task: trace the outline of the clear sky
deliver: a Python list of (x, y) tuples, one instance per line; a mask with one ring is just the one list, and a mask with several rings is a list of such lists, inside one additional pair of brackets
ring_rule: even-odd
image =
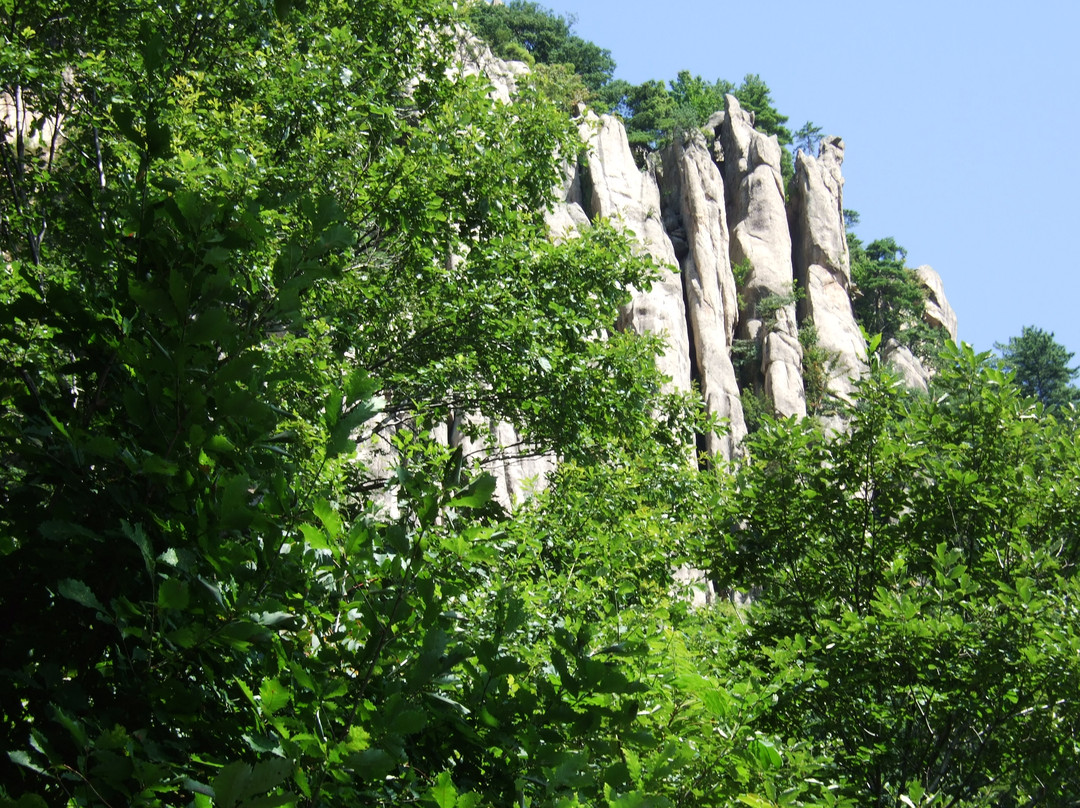
[(1050, 332), (1080, 359), (1080, 266), (1075, 245), (1080, 229), (1080, 187), (1076, 167), (1076, 135), (1080, 127), (1080, 0), (1029, 0), (1023, 3), (994, 0), (837, 0), (827, 3), (756, 0), (752, 3), (721, 0), (540, 0), (558, 14), (576, 17), (574, 33), (610, 50), (617, 63), (616, 76), (637, 83), (651, 78), (672, 79), (683, 68), (710, 80), (725, 78), (738, 84), (746, 73), (760, 73), (792, 132), (808, 120), (845, 139), (845, 205), (862, 215), (856, 232), (864, 242), (890, 235), (908, 250), (908, 265), (931, 264), (940, 274), (959, 321), (959, 338), (985, 351), (1034, 324)]

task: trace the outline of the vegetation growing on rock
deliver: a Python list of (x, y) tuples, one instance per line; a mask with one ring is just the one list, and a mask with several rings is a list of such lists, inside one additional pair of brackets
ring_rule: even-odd
[[(694, 435), (721, 429), (692, 394), (665, 394), (655, 363), (661, 340), (612, 330), (620, 305), (661, 271), (603, 219), (554, 244), (543, 215), (581, 136), (566, 114), (525, 80), (511, 106), (492, 100), (488, 82), (456, 67), (455, 8), (437, 0), (211, 3), (199, 14), (150, 0), (100, 6), (30, 0), (1, 8), (0, 93), (21, 115), (2, 138), (0, 325), (0, 621), (0, 806), (147, 806), (707, 806), (1076, 804), (1080, 674), (1078, 447), (1075, 422), (1037, 409), (985, 355), (950, 347), (926, 397), (912, 394), (876, 359), (843, 411), (851, 428), (831, 437), (812, 419), (777, 420), (764, 412), (740, 462), (690, 463)], [(525, 443), (503, 453), (551, 453), (561, 460), (544, 490), (511, 514), (496, 500), (494, 470), (506, 457), (472, 449), (497, 442), (498, 424), (511, 424)], [(706, 569), (725, 588), (753, 587), (754, 605), (694, 608), (674, 568)], [(392, 462), (381, 466), (371, 445), (393, 443)]]

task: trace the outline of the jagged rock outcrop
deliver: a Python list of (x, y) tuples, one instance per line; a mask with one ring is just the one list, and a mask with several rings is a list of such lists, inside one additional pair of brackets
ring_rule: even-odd
[(635, 240), (663, 268), (660, 280), (654, 282), (649, 291), (633, 290), (631, 302), (624, 307), (617, 324), (620, 329), (664, 335), (666, 347), (658, 362), (661, 372), (670, 379), (666, 389), (670, 391), (688, 391), (691, 386), (690, 352), (681, 276), (674, 268), (678, 264), (674, 248), (661, 222), (660, 195), (655, 176), (637, 168), (622, 122), (611, 116), (598, 117), (589, 113), (581, 125), (582, 135), (587, 144), (585, 174), (581, 179), (581, 187), (589, 196), (581, 201), (591, 217), (604, 217), (621, 224), (635, 235)]
[[(927, 296), (924, 305), (924, 320), (930, 326), (944, 330), (952, 342), (957, 340), (957, 317), (945, 295), (943, 283), (938, 273), (929, 266), (923, 265), (915, 270), (918, 280), (926, 290)], [(928, 390), (933, 371), (924, 364), (922, 360), (909, 349), (893, 339), (883, 346), (882, 356), (901, 376), (907, 386), (924, 392)]]
[(676, 139), (662, 154), (661, 192), (663, 222), (675, 245), (681, 271), (694, 371), (708, 412), (729, 421), (728, 435), (706, 435), (705, 447), (708, 452), (731, 460), (746, 432), (739, 389), (731, 357), (731, 344), (738, 316), (737, 292), (730, 264), (723, 181), (701, 134), (695, 132)]
[(545, 212), (545, 221), (554, 238), (558, 239), (572, 237), (577, 233), (578, 229), (589, 224), (589, 219), (578, 202), (557, 202), (549, 211)]
[[(829, 358), (826, 388), (841, 399), (848, 398), (866, 369), (865, 344), (852, 312), (853, 287), (843, 213), (843, 140), (825, 137), (817, 157), (799, 153), (789, 202), (785, 202), (779, 142), (754, 129), (753, 115), (728, 95), (725, 110), (710, 118), (711, 143), (697, 131), (680, 135), (642, 170), (636, 163), (622, 123), (617, 118), (584, 112), (578, 121), (585, 155), (567, 166), (557, 202), (544, 214), (553, 239), (573, 238), (600, 216), (632, 232), (632, 239), (664, 270), (649, 291), (631, 290), (632, 300), (622, 310), (615, 327), (664, 336), (666, 346), (657, 363), (670, 391), (688, 391), (696, 382), (709, 412), (730, 422), (730, 434), (703, 436), (702, 450), (726, 459), (737, 457), (746, 430), (739, 385), (764, 393), (779, 416), (804, 416), (807, 411), (800, 326), (814, 325), (819, 349)], [(484, 429), (468, 429), (469, 415), (461, 415), (438, 430), (439, 438), (469, 456), (481, 456), (497, 480), (496, 497), (511, 508), (544, 482), (556, 459), (533, 454), (512, 425), (499, 422), (476, 424)], [(528, 70), (522, 63), (504, 62), (474, 41), (464, 44), (460, 56), (464, 73), (482, 73), (493, 83), (492, 100), (512, 104), (518, 79)], [(940, 277), (927, 266), (916, 271), (928, 291), (925, 320), (956, 338), (956, 316), (946, 299)], [(913, 388), (926, 389), (930, 373), (910, 350), (891, 339), (881, 353)], [(371, 450), (373, 466), (390, 470), (396, 461), (384, 436), (397, 427), (390, 423), (375, 436), (383, 443)], [(740, 378), (733, 360), (733, 347), (751, 345), (758, 363)], [(687, 569), (685, 582), (708, 598), (708, 583), (699, 572)], [(735, 264), (745, 268), (741, 289), (736, 287)], [(796, 285), (804, 295), (796, 306)], [(489, 436), (481, 442), (468, 436), (477, 434)]]
[(927, 290), (927, 297), (924, 316), (927, 323), (932, 326), (944, 329), (952, 341), (956, 342), (958, 324), (956, 315), (945, 295), (944, 285), (939, 274), (928, 265), (924, 265), (917, 268), (916, 273), (921, 283)]
[(746, 307), (738, 328), (740, 338), (755, 341), (759, 348), (761, 363), (761, 386), (779, 416), (806, 416), (806, 405), (802, 377), (802, 351), (799, 341), (793, 290), (792, 252), (781, 172), (781, 149), (775, 136), (767, 136), (753, 128), (753, 116), (742, 109), (734, 96), (728, 95), (725, 115), (713, 117), (719, 125), (718, 134), (730, 229), (732, 264), (748, 264), (749, 273), (742, 290)]
[(801, 151), (796, 155), (794, 180), (789, 207), (795, 275), (805, 296), (799, 304), (801, 325), (812, 323), (816, 331), (818, 345), (828, 357), (827, 388), (830, 393), (848, 401), (856, 382), (867, 371), (865, 342), (852, 310), (850, 260), (843, 215), (843, 180), (841, 169), (844, 153), (844, 143), (839, 137), (826, 137), (821, 142), (817, 159)]

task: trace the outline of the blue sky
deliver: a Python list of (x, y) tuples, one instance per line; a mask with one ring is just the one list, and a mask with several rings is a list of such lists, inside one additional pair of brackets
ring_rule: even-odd
[(1080, 0), (1031, 0), (1021, 3), (986, 0), (792, 2), (777, 0), (733, 3), (722, 0), (684, 0), (674, 3), (638, 0), (540, 0), (558, 14), (576, 17), (574, 32), (610, 50), (617, 63), (616, 76), (637, 83), (651, 78), (671, 79), (683, 68), (710, 80), (724, 78), (738, 83), (746, 73), (760, 73), (793, 131), (808, 120), (845, 139), (845, 207), (859, 211), (862, 221), (855, 231), (865, 242), (890, 235), (908, 250), (908, 265), (930, 264), (942, 275), (948, 296), (959, 317), (959, 337), (985, 351), (1034, 324), (1050, 332), (1080, 359), (1080, 264), (1074, 242), (1080, 229), (1080, 189), (1076, 168), (1076, 134), (1080, 126)]

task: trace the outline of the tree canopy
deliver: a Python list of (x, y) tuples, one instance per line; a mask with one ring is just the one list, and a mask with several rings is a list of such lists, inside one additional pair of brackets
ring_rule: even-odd
[(924, 305), (927, 293), (914, 271), (905, 265), (906, 250), (890, 237), (875, 240), (864, 246), (859, 238), (849, 231), (848, 240), (853, 280), (857, 290), (852, 301), (853, 312), (859, 325), (869, 334), (878, 334), (886, 344), (891, 340), (910, 349), (913, 353), (924, 359), (934, 360), (942, 342), (940, 331), (924, 324)]
[(1080, 392), (1071, 383), (1080, 372), (1080, 368), (1068, 366), (1075, 355), (1054, 339), (1054, 334), (1033, 326), (1024, 326), (1019, 337), (1011, 337), (1007, 343), (996, 343), (995, 347), (1001, 354), (1000, 364), (1006, 370), (1014, 374), (1016, 382), (1025, 394), (1037, 399), (1050, 410), (1058, 410), (1065, 406), (1080, 400)]
[[(763, 419), (739, 465), (692, 462), (693, 435), (714, 428), (694, 396), (661, 396), (656, 340), (612, 331), (619, 305), (657, 271), (603, 220), (553, 244), (542, 218), (566, 156), (580, 147), (575, 124), (527, 80), (510, 106), (493, 100), (486, 81), (457, 69), (456, 9), (440, 0), (371, 0), (182, 5), (146, 0), (98, 4), (32, 0), (0, 6), (0, 96), (13, 113), (0, 141), (0, 354), (7, 372), (0, 376), (0, 808), (62, 806), (607, 806), (1076, 805), (1080, 674), (1078, 452), (1074, 421), (1041, 414), (985, 355), (951, 347), (926, 397), (912, 396), (877, 362), (845, 412), (852, 428), (829, 437), (812, 421)], [(491, 467), (520, 452), (558, 458), (545, 488), (511, 514), (497, 502)], [(756, 603), (691, 608), (684, 569), (706, 570), (727, 589), (754, 587)], [(676, 95), (692, 107), (719, 87), (680, 76)], [(903, 265), (899, 247), (888, 241), (867, 248), (866, 261)]]
[(611, 78), (616, 64), (609, 51), (573, 34), (574, 18), (559, 15), (531, 0), (511, 0), (506, 4), (472, 3), (468, 10), (468, 20), (474, 31), (490, 44), (496, 55), (511, 59), (522, 59), (545, 65), (563, 64), (571, 66), (592, 92), (598, 92)]
[(760, 592), (735, 656), (744, 668), (784, 682), (758, 728), (806, 739), (829, 761), (823, 767), (859, 805), (1071, 805), (1080, 795), (1080, 779), (1072, 766), (1080, 709), (1071, 694), (1080, 682), (1080, 620), (1075, 603), (1080, 543), (1077, 500), (1071, 491), (1080, 478), (1074, 427), (1041, 418), (989, 358), (966, 347), (946, 349), (927, 397), (908, 392), (874, 357), (871, 376), (861, 383), (846, 431), (826, 439), (816, 421), (772, 422), (749, 438), (749, 461), (736, 473), (714, 557), (720, 581)]

